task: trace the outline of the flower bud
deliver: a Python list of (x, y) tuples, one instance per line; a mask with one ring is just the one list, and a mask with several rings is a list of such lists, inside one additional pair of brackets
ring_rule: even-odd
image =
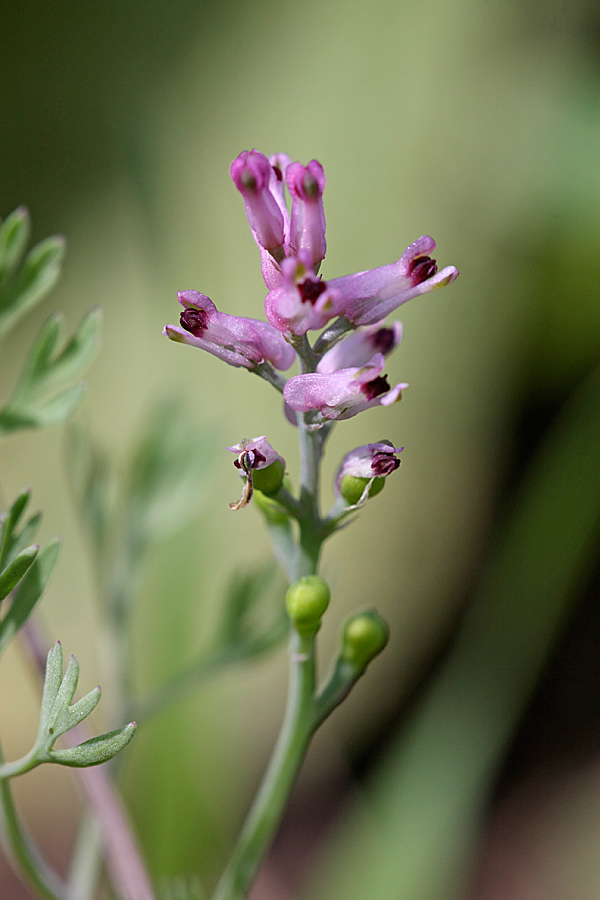
[(372, 498), (381, 492), (385, 484), (385, 478), (380, 476), (371, 479), (349, 475), (344, 475), (341, 480), (339, 487), (339, 492), (349, 505), (353, 506), (358, 504), (369, 482), (372, 482), (368, 492), (368, 498)]
[(370, 662), (383, 650), (389, 640), (389, 627), (386, 621), (374, 610), (366, 610), (353, 616), (345, 623), (342, 641), (341, 659), (350, 664), (361, 672), (365, 669)]
[(316, 634), (320, 626), (321, 619), (329, 604), (330, 596), (329, 587), (323, 579), (316, 575), (309, 575), (301, 578), (288, 589), (286, 596), (286, 608), (291, 621), (298, 632), (304, 635)]
[(255, 470), (253, 478), (254, 482), (254, 487), (268, 497), (271, 497), (277, 493), (282, 485), (285, 470), (281, 459), (277, 458), (276, 460), (265, 468), (259, 468)]

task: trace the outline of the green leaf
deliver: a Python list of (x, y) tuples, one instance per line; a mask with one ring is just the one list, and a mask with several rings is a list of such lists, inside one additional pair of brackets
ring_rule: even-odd
[(126, 746), (134, 736), (137, 726), (135, 722), (131, 722), (126, 726), (90, 739), (75, 747), (49, 751), (49, 761), (72, 767), (87, 767), (100, 764), (112, 758)]
[(141, 553), (150, 542), (163, 539), (183, 525), (185, 521), (197, 514), (211, 466), (208, 440), (205, 434), (194, 428), (189, 416), (178, 400), (165, 400), (157, 405), (149, 417), (147, 426), (132, 454), (124, 494), (124, 515), (128, 517), (127, 524), (133, 554)]
[(20, 207), (7, 216), (0, 226), (0, 290), (9, 278), (13, 275), (23, 256), (30, 232), (30, 224), (28, 212), (25, 207)]
[(17, 526), (29, 500), (31, 491), (28, 489), (24, 489), (15, 500), (7, 513), (3, 514), (0, 520), (0, 570), (4, 567), (8, 560), (10, 551), (13, 543), (13, 533)]
[(0, 601), (4, 600), (13, 590), (17, 585), (33, 563), (39, 552), (39, 545), (33, 545), (20, 552), (0, 574)]
[(110, 514), (110, 478), (108, 458), (105, 452), (91, 441), (90, 437), (80, 425), (74, 424), (68, 429), (67, 440), (67, 461), (69, 476), (69, 485), (72, 490), (79, 512), (99, 558), (103, 560), (107, 544)]
[(272, 563), (254, 571), (234, 574), (222, 606), (223, 612), (216, 643), (218, 647), (245, 647), (253, 653), (268, 649), (284, 637), (288, 630), (288, 622), (282, 597), (284, 593), (279, 579), (274, 582), (276, 568)]
[(0, 434), (22, 429), (57, 424), (69, 418), (82, 401), (86, 386), (82, 383), (68, 386), (69, 382), (79, 377), (85, 370), (99, 347), (99, 311), (93, 310), (86, 316), (73, 336), (61, 350), (63, 327), (61, 316), (51, 316), (44, 325), (28, 356), (25, 366), (11, 396), (0, 413)]
[(42, 595), (57, 558), (59, 549), (59, 541), (54, 541), (42, 549), (14, 592), (11, 606), (0, 623), (0, 655), (27, 619)]
[[(20, 318), (40, 301), (51, 289), (58, 278), (65, 245), (64, 238), (56, 236), (43, 240), (30, 251), (20, 272), (12, 277), (7, 279), (0, 289), (0, 338), (13, 327)], [(22, 235), (13, 236), (10, 246), (9, 258), (18, 258), (19, 244), (22, 239)]]

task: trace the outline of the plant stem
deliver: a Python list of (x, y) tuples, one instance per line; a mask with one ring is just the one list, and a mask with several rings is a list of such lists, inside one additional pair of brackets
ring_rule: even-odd
[[(43, 900), (74, 900), (67, 888), (45, 862), (34, 844), (19, 822), (9, 782), (3, 778), (0, 782), (0, 817), (2, 836), (9, 858), (13, 860), (15, 867), (20, 873), (32, 886)], [(4, 759), (0, 747), (0, 762)]]
[(313, 730), (313, 707), (315, 680), (315, 656), (314, 637), (300, 636), (294, 629), (290, 639), (290, 679), (286, 712), (278, 741), (261, 786), (246, 820), (235, 851), (217, 887), (213, 900), (241, 900), (246, 897), (264, 855), (267, 851), (281, 819), (291, 789), (306, 752)]

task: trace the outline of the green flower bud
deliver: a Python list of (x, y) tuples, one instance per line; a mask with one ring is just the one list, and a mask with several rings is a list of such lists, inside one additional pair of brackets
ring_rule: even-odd
[(307, 635), (317, 632), (320, 626), (321, 619), (329, 604), (330, 598), (330, 589), (323, 579), (315, 575), (310, 575), (303, 577), (289, 588), (286, 595), (286, 608), (291, 621), (298, 632)]
[(277, 459), (267, 467), (254, 469), (253, 474), (253, 478), (254, 488), (260, 491), (268, 497), (275, 495), (282, 486), (284, 474), (284, 466), (279, 458)]
[(389, 640), (389, 627), (386, 621), (374, 610), (366, 610), (353, 616), (345, 623), (342, 641), (341, 659), (342, 659), (361, 671), (383, 650)]
[[(359, 502), (370, 479), (351, 475), (344, 475), (341, 480), (339, 489), (342, 496), (349, 505), (354, 505)], [(368, 497), (371, 498), (377, 495), (383, 489), (385, 482), (385, 477), (378, 476), (374, 478), (368, 492)]]

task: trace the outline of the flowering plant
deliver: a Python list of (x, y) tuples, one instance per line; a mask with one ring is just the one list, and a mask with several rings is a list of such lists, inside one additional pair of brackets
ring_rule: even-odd
[[(290, 639), (290, 673), (287, 709), (278, 743), (231, 860), (217, 887), (214, 900), (232, 900), (245, 897), (276, 829), (293, 782), (314, 731), (346, 696), (372, 659), (385, 647), (388, 627), (374, 609), (359, 612), (344, 626), (340, 654), (324, 687), (316, 686), (315, 639), (329, 602), (329, 589), (318, 573), (321, 547), (350, 514), (382, 490), (386, 478), (398, 468), (401, 448), (386, 440), (354, 448), (342, 459), (335, 481), (336, 502), (324, 515), (320, 505), (320, 466), (326, 442), (335, 424), (376, 406), (388, 407), (401, 400), (406, 383), (391, 386), (385, 373), (387, 355), (402, 341), (401, 323), (385, 324), (386, 317), (410, 299), (450, 283), (459, 275), (454, 265), (439, 270), (431, 254), (436, 245), (430, 237), (419, 238), (393, 264), (325, 281), (319, 273), (326, 253), (323, 167), (314, 159), (306, 167), (280, 153), (269, 158), (255, 150), (241, 153), (231, 165), (231, 177), (243, 198), (250, 228), (260, 251), (263, 276), (267, 290), (264, 321), (221, 314), (209, 297), (191, 290), (178, 294), (184, 308), (178, 325), (166, 325), (163, 334), (175, 341), (204, 349), (233, 366), (248, 368), (282, 393), (288, 419), (297, 427), (300, 446), (299, 491), (294, 493), (285, 474), (285, 461), (263, 436), (226, 448), (237, 455), (234, 464), (244, 482), (241, 498), (229, 506), (240, 511), (255, 497), (268, 525), (276, 553), (290, 582), (286, 600)], [(287, 379), (283, 375), (297, 358), (300, 372)], [(291, 211), (286, 204), (285, 187), (291, 199)], [(321, 331), (311, 342), (309, 332)]]

